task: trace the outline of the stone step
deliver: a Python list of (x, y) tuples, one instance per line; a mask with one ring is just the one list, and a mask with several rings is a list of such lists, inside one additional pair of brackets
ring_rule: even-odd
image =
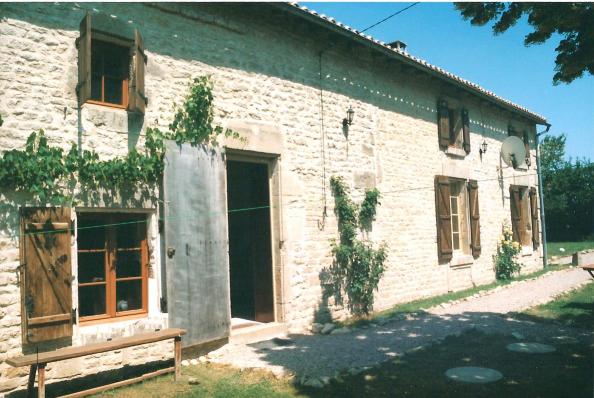
[(229, 339), (229, 343), (248, 344), (271, 339), (271, 338), (286, 336), (288, 329), (287, 325), (283, 323), (272, 322), (268, 323), (258, 323), (253, 325), (232, 329)]

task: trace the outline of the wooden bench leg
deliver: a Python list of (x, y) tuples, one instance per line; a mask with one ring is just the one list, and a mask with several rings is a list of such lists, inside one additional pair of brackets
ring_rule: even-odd
[(178, 381), (181, 376), (181, 336), (179, 336), (174, 338), (174, 369), (175, 367), (174, 374), (174, 381)]
[(41, 362), (38, 366), (38, 398), (45, 398), (45, 370), (46, 364)]
[(34, 386), (37, 370), (37, 366), (38, 365), (34, 364), (30, 366), (30, 370), (27, 388), (27, 397), (29, 398), (33, 398), (33, 392)]

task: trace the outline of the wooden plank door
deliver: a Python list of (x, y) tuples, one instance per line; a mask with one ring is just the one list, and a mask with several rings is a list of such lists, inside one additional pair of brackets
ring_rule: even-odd
[(182, 341), (185, 347), (229, 337), (230, 327), (230, 309), (227, 220), (225, 177), (225, 168), (222, 154), (219, 149), (208, 148), (204, 146), (192, 147), (188, 144), (178, 145), (172, 141), (166, 141), (165, 170), (164, 174), (166, 261), (167, 289), (167, 305), (169, 316), (169, 326), (187, 329), (187, 334)]

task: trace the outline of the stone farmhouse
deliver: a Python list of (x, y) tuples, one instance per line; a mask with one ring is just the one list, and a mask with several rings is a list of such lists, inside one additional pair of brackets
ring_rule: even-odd
[[(321, 275), (333, 262), (331, 243), (337, 236), (337, 223), (329, 181), (331, 176), (343, 176), (356, 203), (368, 188), (377, 188), (382, 194), (370, 240), (388, 244), (387, 268), (375, 296), (376, 311), (404, 302), (494, 281), (493, 259), (504, 222), (509, 223), (522, 247), (523, 273), (542, 268), (536, 162), (536, 125), (546, 125), (545, 118), (414, 56), (400, 43), (385, 44), (296, 4), (280, 3), (229, 4), (187, 3), (1, 3), (0, 12), (0, 152), (24, 148), (29, 133), (43, 129), (50, 145), (68, 150), (73, 142), (106, 158), (126, 155), (131, 148), (143, 149), (147, 127), (167, 128), (173, 117), (173, 105), (184, 101), (192, 77), (212, 76), (216, 123), (240, 133), (241, 139), (222, 139), (213, 154), (168, 142), (162, 195), (159, 200), (139, 198), (127, 200), (116, 194), (80, 192), (69, 208), (29, 202), (26, 194), (1, 190), (0, 219), (0, 395), (23, 389), (27, 384), (27, 370), (5, 364), (9, 357), (71, 345), (75, 346), (172, 326), (189, 329), (183, 345), (189, 349), (216, 341), (223, 343), (252, 328), (278, 333), (306, 331), (316, 319), (346, 317), (347, 310), (325, 295)], [(64, 361), (46, 368), (49, 383), (136, 364), (167, 359), (172, 352), (168, 342)], [(500, 159), (501, 143), (511, 134), (522, 138), (529, 155), (515, 168), (506, 166)], [(49, 227), (64, 229), (55, 236), (56, 250), (50, 252), (26, 231)]]

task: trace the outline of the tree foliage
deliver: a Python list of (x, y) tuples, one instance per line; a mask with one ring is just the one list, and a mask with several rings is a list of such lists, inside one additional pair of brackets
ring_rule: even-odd
[(541, 44), (551, 38), (553, 34), (558, 34), (562, 37), (556, 49), (557, 54), (555, 72), (552, 80), (556, 85), (560, 82), (569, 83), (587, 73), (594, 76), (594, 2), (571, 3), (489, 2), (467, 3), (459, 2), (454, 4), (466, 20), (470, 20), (471, 24), (482, 26), (494, 20), (492, 28), (495, 34), (500, 34), (516, 24), (522, 17), (527, 16), (527, 21), (535, 29), (524, 37), (524, 45)]
[(554, 241), (577, 241), (594, 237), (594, 163), (585, 159), (578, 159), (574, 161), (564, 159), (566, 135), (555, 136), (546, 136), (540, 149), (542, 175), (543, 179), (544, 201), (548, 239)]

